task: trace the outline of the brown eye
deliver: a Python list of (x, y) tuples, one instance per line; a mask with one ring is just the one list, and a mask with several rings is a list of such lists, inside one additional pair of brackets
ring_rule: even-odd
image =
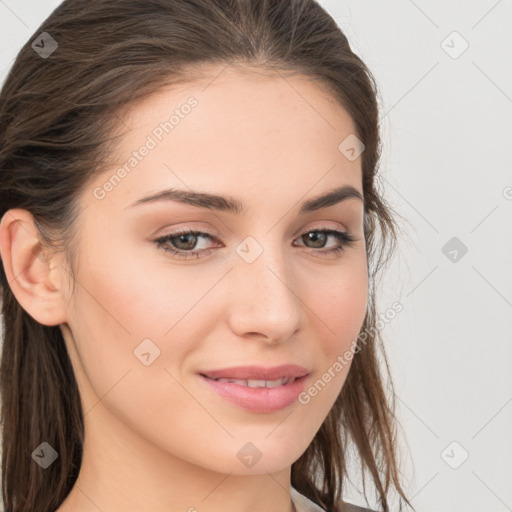
[(322, 248), (324, 247), (329, 235), (324, 231), (311, 231), (301, 236), (304, 242), (308, 241), (313, 243), (313, 248)]
[[(336, 255), (343, 252), (347, 248), (353, 246), (358, 239), (347, 232), (330, 229), (318, 229), (316, 230), (312, 230), (300, 236), (304, 243), (306, 243), (308, 248), (312, 248), (309, 244), (313, 245), (311, 252), (316, 255), (323, 257), (331, 255)], [(327, 239), (331, 236), (338, 240), (338, 245), (334, 246), (334, 247), (322, 250), (325, 246)]]
[[(219, 242), (214, 236), (203, 232), (189, 230), (169, 234), (154, 240), (158, 247), (180, 259), (194, 258), (198, 258), (202, 255), (208, 255), (213, 249), (211, 248), (195, 249), (200, 239), (203, 238), (207, 240)], [(352, 246), (358, 239), (346, 232), (330, 229), (317, 229), (304, 233), (300, 238), (305, 246), (315, 255), (322, 257), (329, 255), (335, 255), (342, 252), (348, 247)], [(338, 244), (333, 247), (325, 249), (330, 236), (338, 240)]]
[(185, 233), (187, 234), (182, 234), (174, 236), (169, 238), (169, 240), (174, 240), (173, 245), (182, 250), (190, 250), (194, 248), (197, 243), (198, 236), (193, 233)]
[(192, 257), (199, 258), (200, 253), (209, 253), (211, 249), (192, 250), (197, 246), (198, 242), (201, 238), (208, 240), (215, 240), (215, 238), (210, 234), (197, 231), (183, 231), (169, 234), (154, 240), (158, 247), (176, 256), (181, 259), (194, 258)]

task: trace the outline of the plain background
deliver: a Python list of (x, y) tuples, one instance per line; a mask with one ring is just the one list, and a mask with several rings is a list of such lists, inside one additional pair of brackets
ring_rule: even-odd
[[(386, 274), (379, 296), (378, 311), (383, 313), (397, 300), (404, 309), (385, 325), (383, 332), (395, 386), (399, 422), (405, 438), (402, 443), (407, 494), (418, 511), (447, 512), (500, 512), (512, 509), (512, 321), (512, 68), (509, 63), (512, 47), (512, 2), (503, 0), (430, 2), (407, 0), (372, 1), (368, 0), (320, 0), (346, 34), (354, 51), (361, 56), (376, 78), (379, 88), (384, 151), (381, 164), (382, 188), (391, 205), (405, 219), (397, 253)], [(0, 79), (2, 83), (21, 45), (36, 36), (35, 30), (61, 1), (54, 0), (0, 0)], [(364, 506), (363, 497), (349, 488), (348, 500)]]

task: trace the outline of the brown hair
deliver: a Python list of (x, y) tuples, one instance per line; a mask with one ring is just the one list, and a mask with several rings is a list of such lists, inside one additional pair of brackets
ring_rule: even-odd
[[(360, 58), (353, 53), (346, 38), (329, 14), (313, 0), (65, 0), (48, 18), (21, 49), (0, 92), (0, 218), (11, 208), (24, 208), (32, 214), (44, 245), (63, 249), (73, 269), (78, 196), (89, 181), (102, 172), (113, 149), (121, 111), (165, 85), (184, 83), (202, 75), (202, 65), (217, 64), (300, 73), (326, 87), (348, 112), (365, 147), (361, 157), (365, 211), (364, 225), (370, 283), (368, 309), (361, 331), (367, 337), (358, 347), (341, 394), (308, 448), (292, 466), (291, 483), (299, 491), (329, 511), (343, 511), (342, 491), (347, 475), (348, 450), (351, 442), (359, 455), (364, 487), (365, 471), (370, 471), (381, 507), (387, 512), (390, 484), (410, 506), (400, 485), (393, 386), (377, 323), (375, 288), (378, 273), (391, 254), (396, 241), (397, 226), (377, 186), (376, 178), (381, 148), (375, 79)], [(58, 508), (74, 485), (80, 469), (84, 428), (78, 388), (59, 326), (40, 325), (17, 302), (0, 265), (4, 338), (0, 371), (2, 439), (2, 489), (5, 512), (50, 512)], [(44, 440), (57, 449), (59, 459), (45, 470), (32, 460), (31, 453)], [(30, 44), (44, 31), (59, 44), (53, 53), (42, 58)], [(382, 354), (391, 393), (386, 397), (384, 378), (379, 367), (378, 348)]]

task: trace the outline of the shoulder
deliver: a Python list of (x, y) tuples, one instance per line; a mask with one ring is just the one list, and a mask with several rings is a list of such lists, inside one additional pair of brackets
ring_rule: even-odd
[[(291, 487), (291, 497), (297, 511), (298, 512), (331, 512), (325, 510), (305, 496), (300, 493), (293, 487)], [(371, 509), (362, 507), (343, 501), (341, 507), (342, 512), (377, 512)]]
[(372, 509), (366, 508), (352, 504), (347, 502), (343, 502), (342, 509), (345, 512), (377, 512)]

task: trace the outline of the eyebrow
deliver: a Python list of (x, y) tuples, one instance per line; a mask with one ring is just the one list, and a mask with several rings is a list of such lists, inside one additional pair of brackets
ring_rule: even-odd
[[(193, 206), (233, 213), (237, 215), (245, 214), (246, 209), (241, 201), (230, 196), (222, 196), (208, 193), (191, 191), (170, 188), (141, 198), (128, 206), (133, 207), (141, 204), (145, 204), (162, 200), (174, 201)], [(364, 199), (361, 193), (355, 188), (349, 185), (345, 185), (303, 202), (299, 211), (299, 215), (311, 212), (332, 206), (350, 198), (356, 198), (360, 200), (364, 203)]]

